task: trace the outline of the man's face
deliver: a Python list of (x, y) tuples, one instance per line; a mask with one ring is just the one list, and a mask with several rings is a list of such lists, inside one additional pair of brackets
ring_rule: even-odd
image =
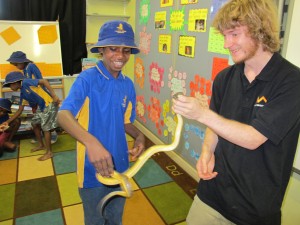
[(110, 46), (108, 47), (100, 48), (99, 51), (103, 56), (103, 62), (109, 72), (115, 77), (117, 77), (119, 73), (128, 61), (130, 57), (131, 52), (131, 48), (125, 47)]
[(223, 31), (224, 39), (224, 48), (228, 49), (229, 50), (233, 60), (236, 63), (240, 63), (249, 60), (255, 56), (259, 47), (258, 42), (252, 39), (250, 35), (246, 26), (240, 26), (238, 27), (233, 28), (235, 29), (230, 29)]

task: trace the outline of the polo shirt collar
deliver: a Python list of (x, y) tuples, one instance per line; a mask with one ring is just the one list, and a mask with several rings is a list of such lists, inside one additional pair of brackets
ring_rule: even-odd
[(280, 64), (281, 64), (282, 60), (282, 56), (278, 53), (274, 53), (270, 60), (269, 61), (258, 76), (257, 75), (257, 79), (259, 79), (265, 81), (272, 81), (270, 80), (274, 79), (274, 75), (278, 69)]
[(119, 74), (117, 78), (114, 78), (111, 74), (106, 68), (104, 65), (103, 61), (101, 59), (96, 66), (96, 67), (98, 71), (104, 78), (108, 80), (113, 79), (125, 79), (125, 74), (124, 76), (120, 70)]
[[(269, 61), (260, 73), (255, 79), (261, 80), (264, 81), (271, 81), (274, 77), (274, 75), (278, 69), (280, 64), (281, 63), (283, 58), (282, 57), (279, 53), (275, 52)], [(245, 64), (243, 63), (239, 64), (237, 64), (237, 67), (241, 75), (244, 75), (244, 68)]]

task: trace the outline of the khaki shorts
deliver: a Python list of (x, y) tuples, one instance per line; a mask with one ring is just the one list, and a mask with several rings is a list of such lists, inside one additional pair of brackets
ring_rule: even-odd
[(200, 200), (197, 195), (196, 195), (193, 202), (188, 214), (187, 219), (186, 218), (187, 225), (236, 225), (224, 217), (218, 212)]
[(58, 127), (57, 120), (58, 106), (52, 103), (50, 103), (44, 110), (43, 112), (42, 112), (38, 110), (34, 115), (31, 123), (33, 126), (39, 124), (41, 125), (41, 129), (44, 131), (49, 131)]

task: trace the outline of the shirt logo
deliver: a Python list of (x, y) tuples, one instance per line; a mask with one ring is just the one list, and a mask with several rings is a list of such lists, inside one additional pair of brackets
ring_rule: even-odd
[(127, 97), (126, 95), (123, 100), (122, 107), (125, 108), (126, 107)]
[(262, 97), (258, 97), (256, 101), (256, 105), (255, 103), (254, 107), (262, 107), (266, 104), (264, 103), (267, 103), (267, 99), (263, 96)]
[(116, 32), (119, 33), (123, 34), (123, 33), (127, 32), (123, 29), (123, 25), (121, 22), (117, 28)]

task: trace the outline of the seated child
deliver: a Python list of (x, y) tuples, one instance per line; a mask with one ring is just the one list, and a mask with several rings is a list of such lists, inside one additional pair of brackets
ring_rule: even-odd
[(12, 142), (11, 141), (13, 137), (18, 130), (20, 126), (20, 119), (17, 118), (13, 120), (8, 124), (7, 125), (7, 121), (9, 118), (9, 113), (11, 113), (11, 104), (12, 104), (10, 100), (4, 98), (0, 98), (0, 158), (2, 155), (4, 150), (5, 151), (12, 152), (16, 150), (16, 146), (17, 145)]

